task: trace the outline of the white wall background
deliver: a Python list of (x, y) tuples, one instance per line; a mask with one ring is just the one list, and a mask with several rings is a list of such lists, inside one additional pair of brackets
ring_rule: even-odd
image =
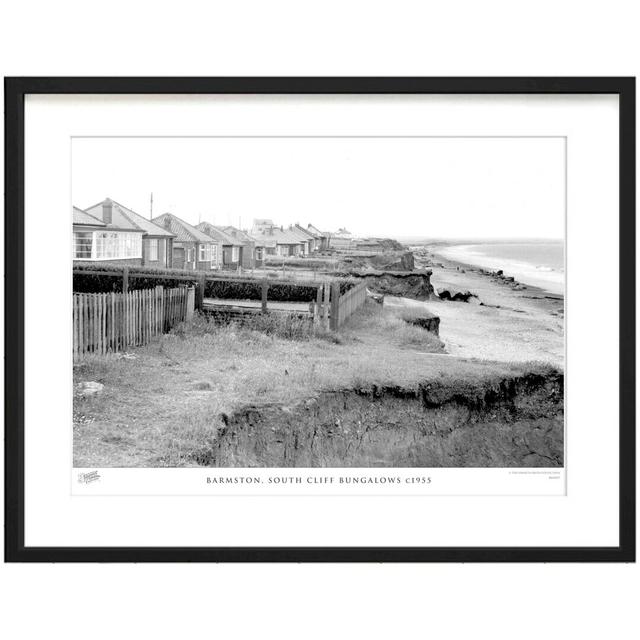
[[(102, 4), (62, 1), (52, 3), (25, 1), (1, 10), (0, 58), (3, 75), (637, 75), (640, 71), (637, 3), (615, 0), (607, 2), (508, 1), (394, 2), (327, 0), (321, 3), (279, 2), (129, 2), (118, 0)], [(640, 570), (634, 566), (483, 566), (377, 566), (134, 566), (31, 566), (3, 565), (0, 569), (1, 627), (10, 638), (213, 637), (225, 638), (430, 637), (466, 638), (629, 637), (636, 628)]]

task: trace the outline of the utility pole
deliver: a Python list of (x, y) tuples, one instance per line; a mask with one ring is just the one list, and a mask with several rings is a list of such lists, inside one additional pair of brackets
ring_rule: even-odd
[(153, 194), (151, 191), (150, 198), (150, 221), (153, 217)]

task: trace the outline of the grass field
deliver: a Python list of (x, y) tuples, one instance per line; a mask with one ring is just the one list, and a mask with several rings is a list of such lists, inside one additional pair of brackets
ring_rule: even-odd
[(133, 350), (133, 359), (114, 356), (91, 357), (74, 367), (74, 382), (95, 381), (105, 384), (102, 392), (89, 398), (74, 397), (74, 465), (78, 467), (101, 466), (180, 466), (190, 464), (190, 454), (206, 445), (219, 423), (220, 415), (250, 404), (278, 402), (288, 404), (312, 396), (320, 391), (384, 384), (411, 386), (429, 379), (454, 382), (458, 380), (475, 381), (497, 376), (507, 376), (523, 372), (524, 365), (484, 362), (447, 356), (438, 338), (420, 328), (406, 323), (398, 311), (369, 302), (336, 334), (309, 330), (308, 325), (291, 320), (283, 323), (267, 316), (259, 319), (260, 326), (254, 328), (213, 324), (198, 316), (190, 326), (180, 326), (151, 345)]

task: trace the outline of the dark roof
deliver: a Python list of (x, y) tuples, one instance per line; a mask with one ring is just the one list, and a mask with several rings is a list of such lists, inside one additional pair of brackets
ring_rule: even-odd
[(296, 223), (294, 227), (299, 230), (302, 234), (310, 239), (315, 239), (316, 235), (309, 230)]
[(88, 208), (83, 210), (83, 211), (103, 224), (101, 225), (107, 229), (117, 231), (138, 232), (143, 233), (143, 230), (133, 224), (130, 220), (120, 213), (116, 206), (112, 206), (112, 220), (110, 223), (106, 223), (103, 218), (102, 202)]
[(303, 229), (298, 225), (291, 225), (287, 230), (293, 235), (298, 238), (299, 238), (300, 242), (308, 242), (314, 239), (313, 235), (307, 231)]
[(229, 226), (227, 227), (218, 225), (214, 225), (217, 231), (224, 236), (228, 240), (222, 244), (237, 246), (241, 246), (245, 243), (241, 239), (237, 237), (232, 233), (228, 231), (235, 228)]
[(222, 245), (241, 246), (241, 243), (224, 232), (222, 228), (205, 221), (203, 221), (197, 225), (197, 229), (212, 239), (222, 244)]
[(260, 233), (256, 233), (252, 231), (252, 236), (258, 241), (264, 242), (266, 246), (273, 246), (274, 244), (293, 245), (301, 244), (306, 241), (303, 240), (288, 229), (283, 229), (274, 226)]
[(223, 231), (227, 234), (235, 238), (244, 244), (255, 244), (256, 239), (251, 236), (247, 233), (240, 229), (236, 228), (232, 226), (223, 227)]
[(213, 243), (214, 241), (211, 237), (196, 228), (178, 217), (170, 213), (165, 213), (151, 220), (155, 224), (171, 231), (176, 237), (176, 242), (188, 242)]
[(105, 223), (83, 210), (77, 207), (73, 206), (73, 225), (81, 225), (102, 227), (106, 227)]
[(112, 204), (112, 224), (120, 228), (130, 228), (134, 230), (138, 230), (149, 236), (166, 237), (173, 237), (172, 233), (166, 229), (155, 224), (132, 210), (107, 197), (105, 200), (87, 209), (90, 214), (102, 220), (103, 204), (109, 202)]

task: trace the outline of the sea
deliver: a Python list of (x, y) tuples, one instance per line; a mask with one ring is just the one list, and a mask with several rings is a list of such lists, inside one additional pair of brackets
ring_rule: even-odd
[(512, 276), (516, 281), (541, 288), (550, 293), (564, 295), (565, 283), (564, 241), (516, 241), (510, 242), (449, 245), (434, 250), (435, 253), (451, 260), (491, 270), (503, 270), (505, 276)]

